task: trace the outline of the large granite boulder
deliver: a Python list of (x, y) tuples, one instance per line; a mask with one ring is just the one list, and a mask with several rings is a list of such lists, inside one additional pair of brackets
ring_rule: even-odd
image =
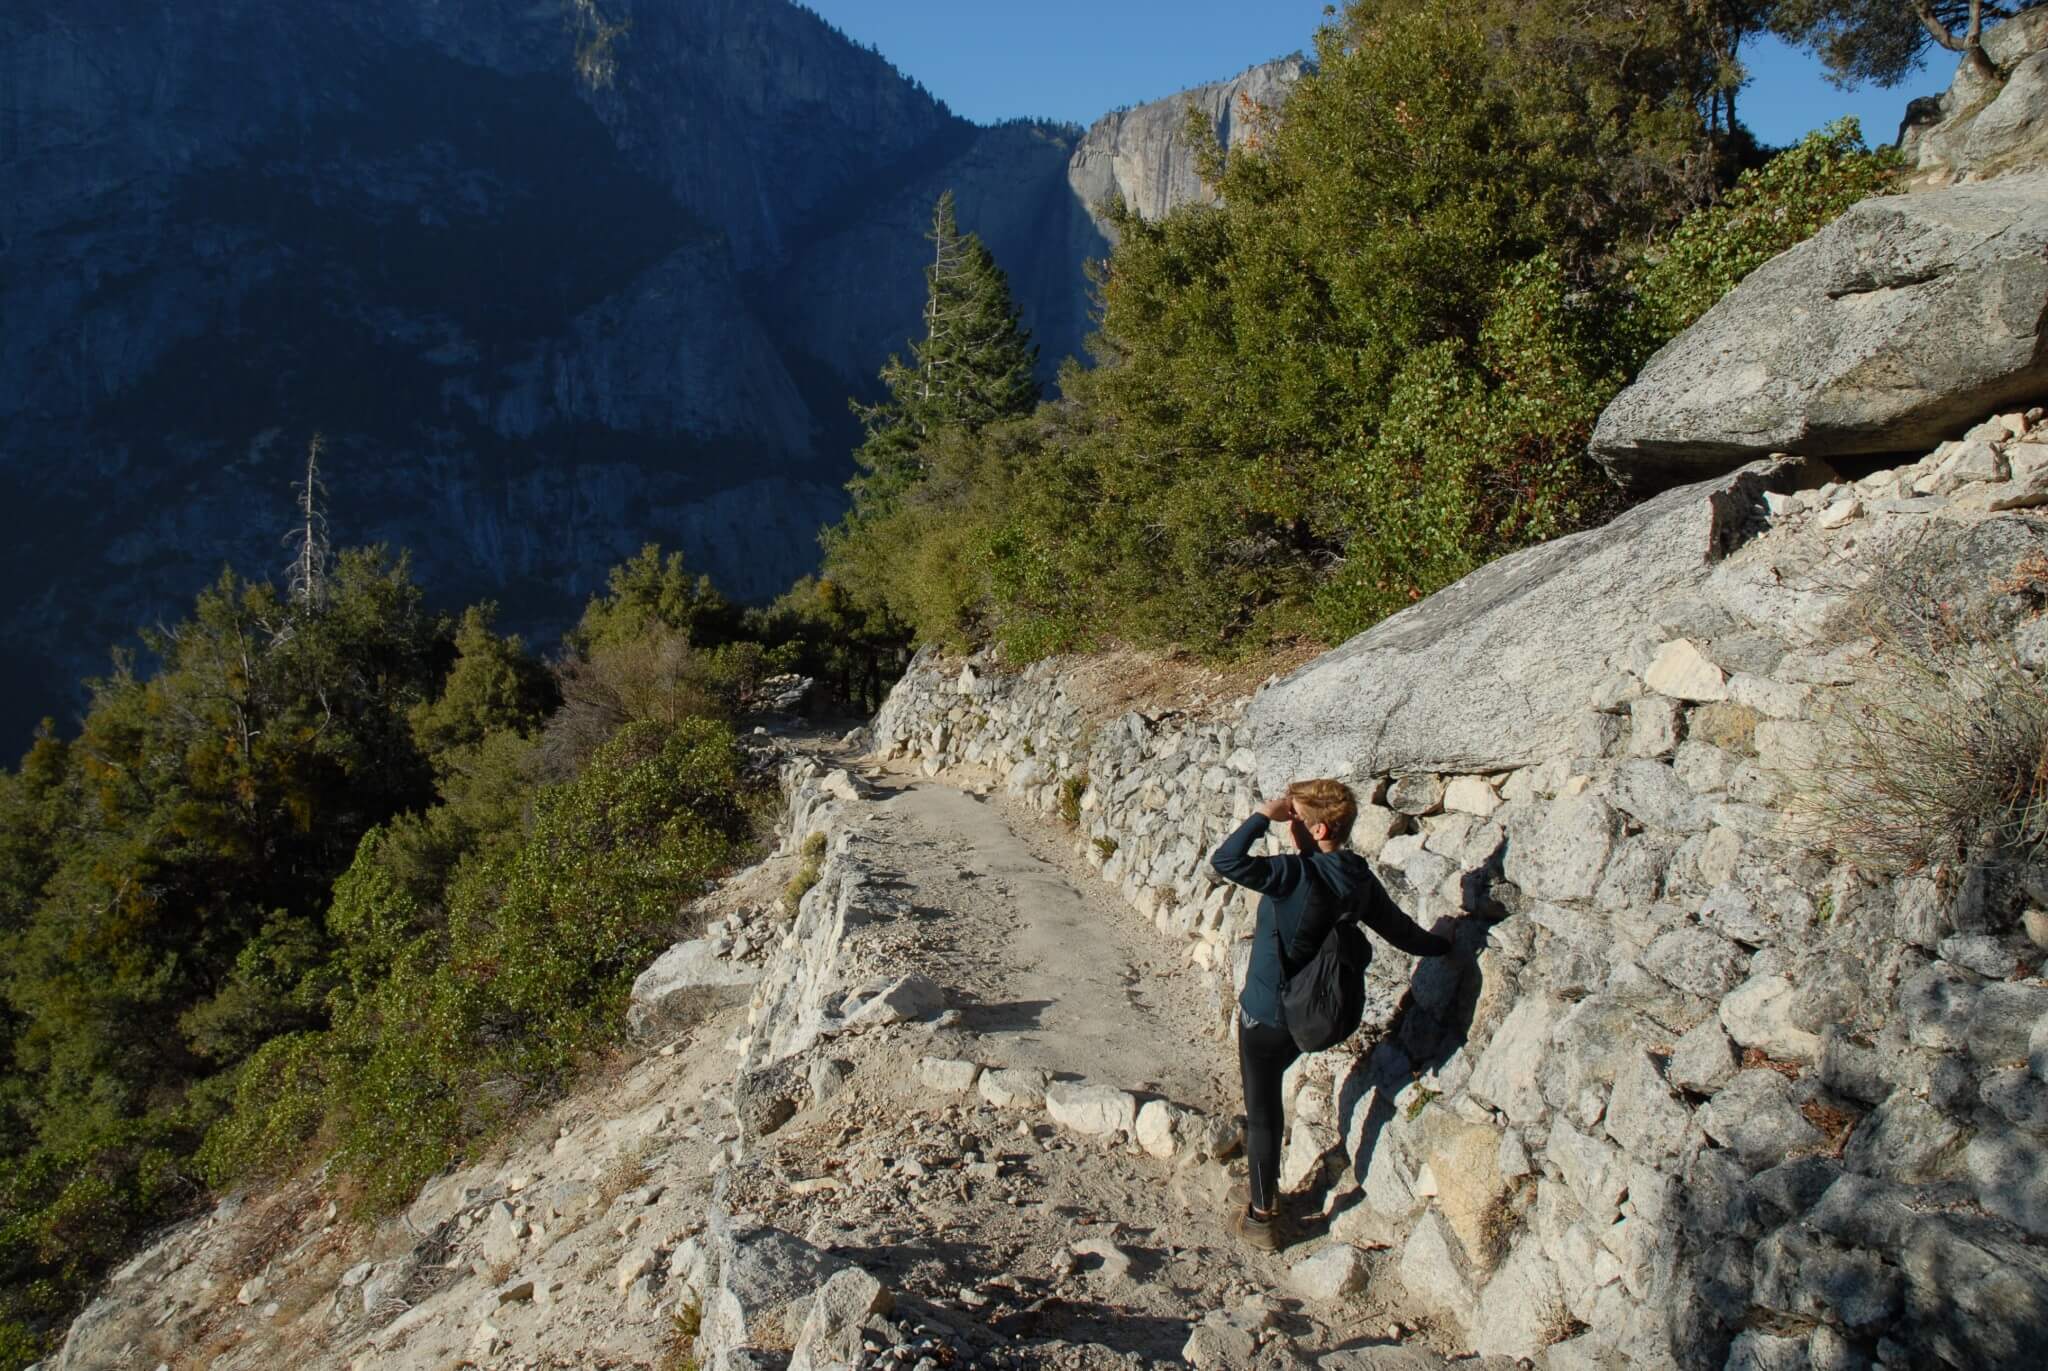
[(738, 964), (719, 955), (710, 939), (697, 939), (676, 943), (634, 980), (627, 1011), (630, 1032), (643, 1040), (678, 1031), (730, 1004), (744, 1003), (762, 974), (759, 968)]
[(2035, 172), (1945, 190), (1864, 200), (1808, 241), (1767, 262), (1654, 357), (1599, 417), (1591, 454), (1620, 478), (1641, 483), (1722, 470), (1781, 450), (1822, 457), (1924, 450), (1988, 413), (2032, 402), (2048, 391), (2048, 353), (2041, 334), (2048, 307), (2048, 173)]
[(1717, 561), (1741, 542), (1766, 491), (1790, 491), (1826, 475), (1800, 459), (1755, 464), (1731, 476), (1666, 492), (1602, 526), (1502, 558), (1394, 616), (1258, 693), (1245, 720), (1258, 756), (1259, 784), (1269, 790), (1295, 777), (1403, 772), (1495, 773), (1571, 752), (1571, 741), (1617, 645), (1631, 643), (1667, 604), (1697, 589)]

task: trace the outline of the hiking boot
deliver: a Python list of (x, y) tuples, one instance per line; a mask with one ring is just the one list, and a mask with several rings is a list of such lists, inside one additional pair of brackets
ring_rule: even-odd
[(1276, 1252), (1281, 1249), (1280, 1222), (1277, 1212), (1262, 1216), (1256, 1215), (1246, 1205), (1235, 1208), (1231, 1227), (1236, 1235), (1249, 1246), (1262, 1251)]

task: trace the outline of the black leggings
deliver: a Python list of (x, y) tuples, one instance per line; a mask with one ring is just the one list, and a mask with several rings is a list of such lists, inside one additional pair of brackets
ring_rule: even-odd
[(1246, 1114), (1246, 1143), (1251, 1207), (1261, 1211), (1271, 1211), (1277, 1202), (1277, 1178), (1283, 1123), (1282, 1078), (1289, 1067), (1301, 1054), (1288, 1030), (1256, 1023), (1239, 1014), (1238, 1046)]

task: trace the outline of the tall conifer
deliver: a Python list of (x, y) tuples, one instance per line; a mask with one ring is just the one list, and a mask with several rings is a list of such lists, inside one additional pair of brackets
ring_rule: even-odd
[(904, 490), (921, 478), (927, 465), (921, 451), (939, 428), (953, 426), (973, 432), (994, 421), (1029, 413), (1041, 396), (1034, 373), (1038, 352), (1022, 325), (1004, 273), (977, 235), (959, 231), (951, 190), (938, 197), (928, 238), (933, 250), (926, 271), (927, 297), (923, 313), (924, 337), (912, 343), (909, 362), (893, 354), (880, 373), (889, 397), (875, 405), (853, 405), (865, 428), (865, 439), (854, 455), (864, 471), (850, 485), (856, 501), (850, 524), (884, 513)]

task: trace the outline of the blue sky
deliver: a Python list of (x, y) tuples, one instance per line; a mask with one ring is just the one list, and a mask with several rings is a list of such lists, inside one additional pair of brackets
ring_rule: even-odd
[[(1256, 62), (1310, 48), (1312, 34), (1322, 18), (1324, 0), (1038, 0), (1032, 4), (978, 0), (803, 0), (858, 42), (870, 43), (963, 116), (981, 122), (1016, 116), (1048, 117), (1086, 124), (1119, 105), (1137, 104), (1234, 73)], [(1839, 91), (1826, 82), (1816, 61), (1773, 40), (1743, 54), (1754, 79), (1738, 98), (1738, 114), (1767, 144), (1782, 145), (1841, 114), (1857, 114), (1871, 142), (1891, 142), (1908, 99), (1945, 89), (1957, 59), (1937, 53), (1924, 70), (1893, 90)]]

